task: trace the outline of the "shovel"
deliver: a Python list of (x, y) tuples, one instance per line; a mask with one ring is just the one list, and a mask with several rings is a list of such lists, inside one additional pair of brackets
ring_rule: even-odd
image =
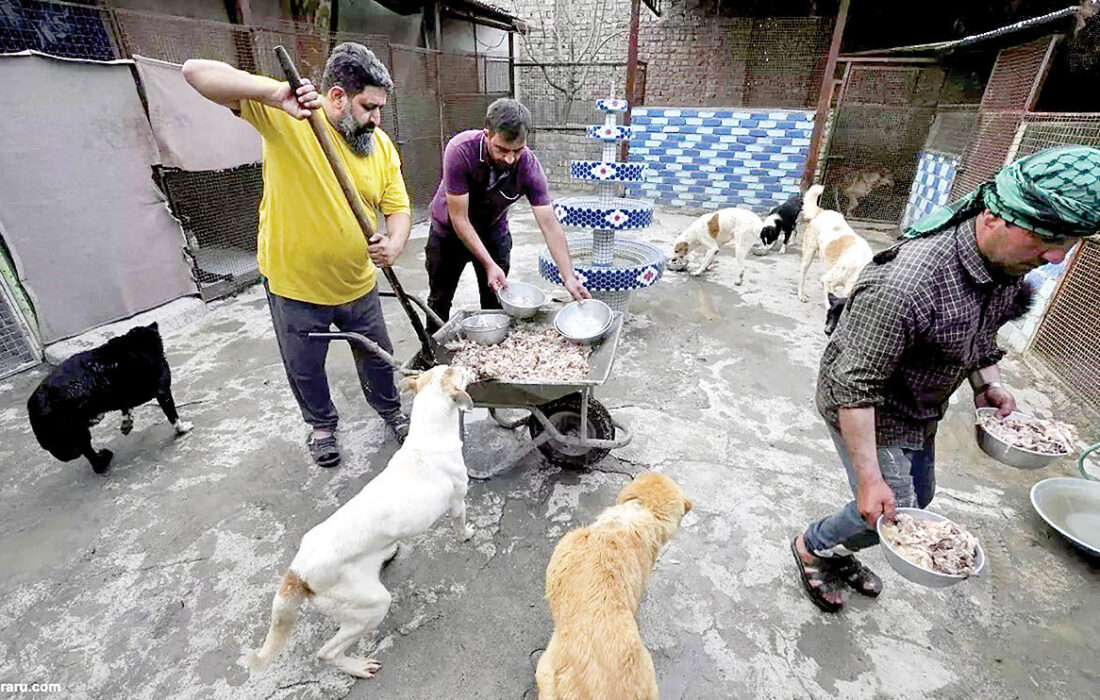
[[(348, 171), (339, 156), (324, 123), (326, 118), (322, 109), (313, 109), (308, 121), (355, 217), (368, 244), (375, 237), (376, 231)], [(421, 345), (421, 357), (430, 366), (438, 363), (438, 344), (427, 332), (423, 323), (391, 267), (383, 266), (382, 271), (409, 318)], [(291, 88), (292, 95), (296, 97), (300, 82), (300, 76), (284, 46), (276, 46), (274, 50)]]

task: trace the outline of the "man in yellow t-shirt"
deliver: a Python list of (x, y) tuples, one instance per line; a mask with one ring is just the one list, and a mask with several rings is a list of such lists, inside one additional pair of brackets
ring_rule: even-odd
[[(308, 339), (309, 332), (330, 330), (330, 324), (343, 331), (362, 333), (392, 353), (376, 286), (376, 265), (391, 265), (403, 251), (411, 229), (410, 205), (397, 152), (391, 140), (378, 126), (393, 83), (385, 66), (364, 45), (348, 42), (335, 47), (325, 68), (321, 93), (305, 78), (295, 95), (288, 84), (241, 71), (225, 63), (195, 59), (185, 62), (182, 73), (190, 85), (210, 100), (229, 107), (256, 128), (263, 138), (263, 196), (259, 215), (258, 264), (265, 285), (277, 340), (293, 394), (311, 431), (306, 443), (316, 464), (333, 468), (341, 461), (335, 435), (338, 417), (330, 396), (325, 367), (328, 342)], [(314, 109), (323, 109), (325, 125), (372, 218), (378, 208), (386, 218), (387, 235), (367, 242), (306, 119)], [(378, 357), (353, 345), (356, 366), (365, 397), (401, 442), (407, 433), (409, 423), (402, 413), (390, 366)]]

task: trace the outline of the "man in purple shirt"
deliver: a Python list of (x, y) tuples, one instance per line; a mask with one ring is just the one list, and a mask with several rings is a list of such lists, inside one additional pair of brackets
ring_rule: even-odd
[(429, 305), (442, 319), (447, 320), (459, 279), (468, 262), (474, 262), (482, 309), (500, 309), (495, 291), (507, 286), (512, 241), (507, 222), (507, 208), (522, 196), (526, 196), (551, 254), (560, 271), (565, 286), (575, 300), (592, 297), (574, 274), (564, 233), (553, 211), (546, 178), (538, 159), (525, 143), (531, 128), (531, 115), (527, 108), (514, 99), (500, 98), (488, 107), (484, 129), (460, 132), (449, 141), (444, 153), (443, 179), (432, 200), (430, 232), (426, 248), (426, 264), (429, 282)]

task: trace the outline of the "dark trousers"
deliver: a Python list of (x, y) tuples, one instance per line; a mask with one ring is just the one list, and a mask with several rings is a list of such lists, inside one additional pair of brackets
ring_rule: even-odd
[[(452, 303), (461, 276), (467, 264), (473, 262), (480, 295), (480, 305), (482, 309), (501, 309), (495, 293), (489, 288), (484, 267), (474, 259), (473, 255), (456, 234), (439, 232), (432, 226), (425, 249), (429, 287), (428, 306), (445, 321), (449, 318)], [(508, 229), (501, 229), (489, 236), (482, 236), (482, 241), (494, 261), (507, 276), (510, 268), (511, 237)], [(428, 331), (434, 333), (439, 327), (429, 320)]]
[[(394, 352), (382, 313), (377, 287), (366, 295), (348, 303), (334, 306), (320, 305), (288, 299), (271, 293), (265, 279), (264, 283), (277, 340), (289, 383), (306, 423), (318, 429), (335, 429), (338, 421), (337, 411), (331, 400), (325, 365), (329, 340), (308, 338), (309, 332), (327, 332), (334, 326), (341, 331), (362, 333), (388, 352)], [(353, 343), (351, 347), (362, 390), (367, 401), (387, 423), (400, 416), (400, 404), (391, 366), (381, 358)]]

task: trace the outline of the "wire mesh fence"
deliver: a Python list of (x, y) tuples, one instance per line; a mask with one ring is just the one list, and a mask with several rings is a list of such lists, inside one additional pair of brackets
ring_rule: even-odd
[(952, 188), (952, 198), (960, 197), (997, 172), (1005, 163), (1013, 149), (1013, 145), (1025, 115), (1034, 105), (1056, 41), (1056, 37), (1042, 37), (1022, 45), (1003, 49), (999, 52), (985, 89), (980, 107), (978, 129), (972, 146), (961, 166)]
[[(589, 124), (602, 123), (604, 114), (595, 110), (595, 101), (613, 96), (623, 97), (627, 68), (624, 62), (593, 62), (587, 63), (565, 62), (525, 62), (515, 64), (517, 97), (530, 109), (536, 127), (581, 128)], [(643, 105), (646, 101), (647, 64), (640, 60), (635, 75), (634, 105)]]
[(39, 360), (30, 332), (18, 311), (12, 294), (6, 279), (0, 278), (0, 379), (37, 364)]
[(34, 0), (6, 0), (0, 3), (0, 54), (31, 49), (61, 57), (98, 60), (111, 60), (122, 56), (118, 43), (113, 16), (110, 10), (84, 4)]
[[(346, 40), (366, 44), (389, 69), (396, 86), (382, 112), (382, 126), (395, 142), (400, 152), (416, 220), (424, 218), (441, 174), (442, 148), (448, 138), (461, 130), (482, 127), (486, 109), (493, 99), (513, 94), (510, 58), (433, 51), (390, 44), (387, 36), (322, 30), (309, 23), (283, 21), (246, 25), (49, 0), (0, 0), (0, 53), (32, 49), (62, 57), (107, 60), (140, 56), (179, 64), (192, 57), (219, 60), (246, 71), (279, 78), (283, 75), (273, 48), (284, 45), (302, 75), (320, 86), (324, 66), (333, 48)], [(257, 279), (255, 255), (259, 204), (262, 193), (260, 166), (256, 163), (227, 170), (191, 172), (162, 168), (156, 177), (185, 233), (195, 278), (205, 299), (225, 294)]]
[(832, 18), (792, 18), (770, 17), (752, 19), (752, 30), (746, 35), (736, 32), (730, 49), (738, 62), (744, 62), (744, 88), (742, 105), (750, 107), (793, 108), (811, 107), (816, 104), (824, 72), (833, 22)]
[[(1032, 343), (1032, 351), (1044, 360), (1075, 394), (1100, 410), (1100, 347), (1095, 340), (1100, 334), (1100, 257), (1100, 241), (1088, 240), (1082, 244), (1039, 325)], [(1100, 114), (1072, 114), (1032, 113), (1025, 116), (1014, 157), (1021, 157), (1054, 147), (1068, 145), (1084, 145), (1100, 147)]]
[(186, 249), (191, 262), (194, 277), (199, 286), (204, 299), (216, 298), (257, 280), (259, 275), (256, 264), (258, 218), (258, 204), (263, 194), (261, 164), (247, 164), (232, 169), (216, 171), (188, 171), (175, 168), (157, 168), (156, 172), (162, 189), (166, 194), (172, 214), (179, 221), (187, 242)]
[(898, 223), (905, 208), (911, 184), (917, 171), (918, 155), (924, 145), (936, 113), (936, 103), (944, 78), (943, 70), (934, 66), (908, 66), (852, 65), (847, 71), (836, 109), (835, 121), (828, 142), (827, 165), (822, 180), (826, 188), (825, 201), (849, 217), (886, 223)]
[(960, 160), (964, 159), (973, 147), (979, 128), (979, 105), (939, 105), (937, 112), (924, 149), (929, 152), (947, 156)]
[(1057, 293), (1048, 307), (1032, 344), (1032, 351), (1042, 358), (1061, 380), (1065, 382), (1077, 397), (1100, 410), (1100, 345), (1095, 341), (1100, 335), (1100, 314), (1095, 312), (1100, 302), (1100, 242), (1087, 240), (1081, 246)]

